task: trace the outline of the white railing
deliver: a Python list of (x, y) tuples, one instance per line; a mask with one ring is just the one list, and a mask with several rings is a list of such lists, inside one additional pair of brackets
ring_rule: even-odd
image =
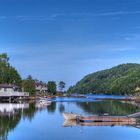
[(16, 96), (21, 97), (25, 96), (29, 96), (29, 93), (25, 92), (12, 92), (0, 91), (0, 97), (5, 97)]

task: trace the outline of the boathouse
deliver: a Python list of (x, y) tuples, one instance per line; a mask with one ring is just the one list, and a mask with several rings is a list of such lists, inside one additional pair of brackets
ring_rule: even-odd
[(0, 84), (0, 100), (5, 100), (5, 99), (10, 101), (13, 100), (20, 98), (28, 97), (29, 95), (29, 93), (25, 92), (21, 92), (20, 87), (16, 86), (17, 85), (7, 84)]
[(19, 92), (20, 90), (20, 88), (18, 86), (9, 84), (0, 84), (0, 92)]

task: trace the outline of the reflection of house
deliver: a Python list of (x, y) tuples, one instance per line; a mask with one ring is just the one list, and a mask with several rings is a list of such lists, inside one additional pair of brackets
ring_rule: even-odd
[(47, 93), (48, 90), (47, 85), (47, 84), (41, 81), (36, 81), (35, 84), (35, 88), (37, 93)]
[(0, 84), (0, 92), (16, 92), (20, 91), (20, 88), (19, 87), (15, 85), (5, 84)]
[(7, 103), (1, 103), (0, 106), (0, 116), (10, 115), (11, 114), (15, 114), (17, 110), (21, 109), (22, 110), (26, 108), (29, 108), (29, 104), (25, 103), (26, 104), (17, 104), (9, 103), (11, 104)]

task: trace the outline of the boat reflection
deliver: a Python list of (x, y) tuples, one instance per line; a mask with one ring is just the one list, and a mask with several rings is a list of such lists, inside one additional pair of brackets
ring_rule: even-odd
[(65, 120), (63, 124), (63, 127), (67, 127), (80, 126), (130, 126), (136, 124), (136, 122), (79, 122), (75, 120)]

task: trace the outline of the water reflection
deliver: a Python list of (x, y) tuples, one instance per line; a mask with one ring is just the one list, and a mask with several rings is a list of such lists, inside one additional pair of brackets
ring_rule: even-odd
[(65, 107), (63, 103), (59, 103), (59, 112), (61, 113), (65, 112)]
[[(29, 136), (32, 138), (29, 140), (35, 140), (34, 136), (30, 136), (33, 130), (32, 129), (27, 131), (25, 126), (21, 123), (25, 120), (24, 124), (28, 123), (27, 124), (31, 126), (34, 121), (34, 125), (38, 128), (34, 130), (34, 135), (38, 137), (39, 140), (43, 140), (47, 139), (47, 138), (56, 140), (58, 139), (58, 135), (61, 136), (61, 133), (66, 133), (65, 136), (67, 137), (71, 137), (71, 133), (75, 133), (79, 139), (81, 138), (82, 140), (82, 135), (81, 137), (76, 133), (76, 129), (72, 130), (61, 128), (64, 120), (62, 116), (62, 112), (72, 110), (70, 111), (75, 111), (75, 113), (86, 115), (98, 114), (102, 114), (107, 113), (110, 115), (125, 115), (134, 113), (140, 111), (140, 108), (134, 105), (127, 103), (116, 101), (104, 101), (100, 102), (52, 102), (51, 105), (47, 106), (42, 106), (36, 103), (32, 103), (10, 104), (0, 104), (0, 139), (5, 140), (11, 140), (9, 135), (9, 132), (13, 131), (15, 137), (21, 135), (15, 130), (14, 130), (16, 127), (21, 125), (22, 129), (18, 131), (24, 131), (24, 135)], [(109, 122), (110, 123), (103, 122), (97, 123), (78, 123), (78, 125), (76, 121), (66, 121), (68, 122), (64, 122), (63, 126), (95, 126), (112, 126), (131, 126), (132, 124), (117, 123), (113, 123)], [(43, 121), (41, 122), (47, 124), (45, 125), (38, 125), (38, 121)], [(42, 139), (42, 136), (38, 131), (44, 132), (44, 136)], [(56, 133), (56, 137), (51, 134)], [(36, 117), (38, 113), (38, 117), (36, 119)]]
[(1, 102), (0, 107), (0, 138), (1, 136), (2, 140), (6, 140), (7, 138), (8, 132), (13, 130), (17, 125), (19, 122), (21, 118), (22, 112), (24, 109), (29, 108), (29, 104), (12, 104), (4, 103), (2, 104)]
[(30, 121), (33, 119), (37, 111), (40, 111), (45, 108), (37, 104), (33, 103), (22, 103), (18, 104), (14, 103), (1, 103), (0, 106), (0, 140), (2, 139), (3, 140), (7, 140), (8, 133), (16, 128), (16, 127), (20, 121), (23, 116), (24, 119), (28, 119)]
[(50, 113), (54, 113), (56, 109), (56, 102), (52, 102), (54, 103), (51, 103), (51, 105), (47, 107), (48, 112)]
[(97, 114), (101, 115), (107, 113), (110, 115), (114, 116), (117, 115), (115, 116), (119, 115), (122, 116), (132, 114), (136, 112), (140, 112), (140, 108), (139, 107), (126, 102), (116, 101), (103, 101), (101, 102), (90, 102), (86, 103), (78, 102), (76, 104), (87, 113), (90, 114)]
[(115, 126), (130, 126), (135, 125), (135, 122), (124, 122), (126, 121), (122, 122), (78, 122), (75, 120), (65, 120), (63, 124), (64, 127), (68, 127), (79, 126), (112, 126), (110, 127)]
[(37, 111), (34, 103), (30, 103), (29, 106), (29, 108), (25, 108), (23, 111), (23, 114), (22, 114), (24, 118), (26, 118), (30, 120), (30, 121), (34, 118), (36, 111)]

